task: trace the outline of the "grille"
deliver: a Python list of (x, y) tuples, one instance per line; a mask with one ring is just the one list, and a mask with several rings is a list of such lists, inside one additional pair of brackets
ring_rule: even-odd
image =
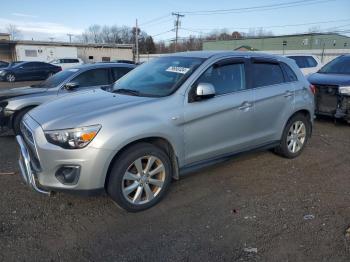
[(315, 85), (316, 89), (315, 101), (316, 107), (316, 113), (331, 115), (335, 115), (337, 107), (339, 98), (338, 93), (338, 86), (330, 85)]
[(28, 151), (30, 156), (31, 162), (31, 167), (32, 167), (34, 171), (39, 172), (41, 169), (39, 158), (37, 154), (37, 152), (34, 137), (32, 132), (22, 121), (20, 127), (23, 137), (24, 135), (24, 142), (26, 143)]
[(34, 138), (32, 133), (30, 129), (29, 131), (29, 129), (22, 121), (20, 127), (22, 133), (27, 140), (32, 144), (34, 145)]

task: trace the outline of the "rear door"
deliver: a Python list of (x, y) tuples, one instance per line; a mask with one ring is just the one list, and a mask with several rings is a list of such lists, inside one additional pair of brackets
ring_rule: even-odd
[(272, 142), (280, 139), (279, 135), (281, 129), (294, 110), (294, 106), (296, 81), (296, 76), (294, 81), (287, 80), (287, 76), (283, 68), (284, 65), (276, 60), (256, 58), (252, 58), (250, 66), (251, 74), (253, 80), (254, 100), (254, 114), (255, 132), (258, 143), (262, 145), (266, 143)]
[(132, 70), (134, 68), (128, 67), (113, 67), (112, 69), (111, 67), (113, 78), (113, 80), (116, 81), (123, 76)]
[(246, 59), (240, 58), (231, 58), (218, 61), (208, 68), (197, 80), (192, 87), (189, 95), (189, 99), (196, 90), (196, 86), (200, 83), (209, 83), (214, 86), (216, 93), (215, 97), (199, 101), (191, 101), (190, 99), (186, 102), (184, 107), (185, 111), (184, 116), (185, 121), (184, 128), (186, 164), (188, 164), (207, 159), (219, 157), (251, 146), (251, 136), (254, 131), (253, 106), (253, 94), (248, 82), (246, 72)]

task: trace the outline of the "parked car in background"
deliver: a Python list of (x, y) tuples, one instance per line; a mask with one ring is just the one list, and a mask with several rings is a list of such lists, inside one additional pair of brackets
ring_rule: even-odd
[(350, 123), (350, 55), (344, 55), (336, 58), (324, 66), (316, 73), (308, 77), (308, 79), (316, 88), (316, 96), (315, 94), (316, 102), (315, 113), (318, 115), (326, 115), (338, 118), (344, 119)]
[(16, 136), (21, 150), (20, 168), (23, 178), (35, 191), (47, 194), (51, 191), (65, 191), (94, 193), (106, 190), (115, 202), (128, 211), (140, 211), (155, 205), (165, 195), (173, 178), (178, 179), (179, 175), (215, 163), (237, 154), (255, 149), (273, 148), (281, 155), (288, 158), (295, 158), (301, 154), (311, 134), (314, 111), (314, 96), (308, 82), (294, 62), (282, 57), (246, 52), (202, 52), (179, 53), (156, 58), (136, 68), (114, 84), (113, 92), (107, 92), (101, 89), (77, 94), (44, 104), (26, 114), (22, 122), (23, 136)]
[(4, 68), (9, 66), (9, 63), (4, 61), (0, 61), (0, 68)]
[(317, 72), (322, 66), (322, 65), (321, 61), (316, 57), (318, 56), (312, 55), (294, 54), (292, 55), (286, 55), (286, 57), (293, 59), (301, 70), (304, 75), (309, 75), (309, 74)]
[(8, 67), (0, 69), (0, 81), (14, 82), (21, 80), (41, 80), (46, 79), (49, 77), (62, 70), (62, 68), (58, 66), (53, 65), (43, 62), (20, 62), (18, 63), (11, 63)]
[(0, 127), (13, 128), (16, 134), (20, 134), (20, 123), (24, 115), (30, 110), (37, 106), (46, 102), (63, 96), (69, 94), (90, 89), (103, 88), (108, 88), (114, 82), (134, 68), (134, 65), (122, 64), (90, 64), (88, 65), (84, 65), (62, 71), (52, 76), (45, 81), (39, 84), (26, 87), (9, 89), (11, 90), (0, 91)]
[(110, 62), (117, 63), (124, 63), (131, 64), (135, 64), (135, 62), (131, 60), (113, 60)]
[(63, 69), (65, 69), (78, 66), (84, 64), (84, 62), (79, 58), (59, 58), (61, 59), (56, 59), (50, 62), (50, 63), (54, 65), (59, 66)]

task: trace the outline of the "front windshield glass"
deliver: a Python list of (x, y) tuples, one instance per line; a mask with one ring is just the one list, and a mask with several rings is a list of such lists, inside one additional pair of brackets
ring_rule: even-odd
[(55, 74), (44, 81), (36, 85), (32, 85), (32, 87), (45, 88), (53, 88), (59, 85), (70, 77), (78, 71), (78, 69), (68, 69), (66, 70), (65, 70)]
[(319, 70), (319, 73), (332, 74), (350, 74), (350, 56), (342, 56), (333, 60), (327, 64)]
[(157, 97), (168, 96), (178, 88), (205, 59), (199, 58), (174, 56), (172, 57), (164, 57), (156, 58), (138, 67), (117, 81), (114, 85), (114, 92), (118, 93), (128, 93), (133, 95)]

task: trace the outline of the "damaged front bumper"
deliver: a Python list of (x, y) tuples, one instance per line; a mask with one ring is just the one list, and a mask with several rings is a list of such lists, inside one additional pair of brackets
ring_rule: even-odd
[(316, 89), (315, 100), (315, 115), (324, 115), (333, 117), (339, 119), (343, 119), (350, 123), (350, 96), (346, 94), (341, 94), (339, 91), (339, 86), (329, 85), (315, 85)]

